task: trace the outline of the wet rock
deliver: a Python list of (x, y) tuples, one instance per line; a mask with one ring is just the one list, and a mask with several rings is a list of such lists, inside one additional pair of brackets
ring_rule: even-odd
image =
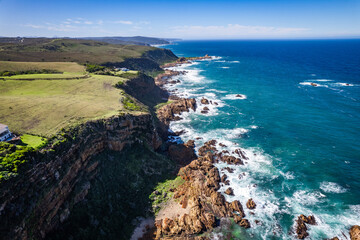
[(242, 165), (243, 165), (243, 163), (241, 159), (240, 158), (236, 158), (233, 156), (226, 155), (224, 156), (223, 156), (219, 159), (222, 161), (228, 163), (226, 164)]
[(356, 225), (355, 225), (353, 226), (352, 226), (349, 233), (350, 233), (350, 239), (353, 240), (360, 240), (360, 226)]
[(239, 225), (240, 226), (246, 228), (250, 228), (250, 224), (248, 220), (243, 218), (240, 222)]
[(204, 107), (203, 110), (205, 111), (209, 111), (209, 108), (208, 107)]
[(229, 173), (233, 173), (234, 171), (234, 169), (229, 167), (228, 167), (223, 168), (229, 172)]
[(233, 196), (234, 195), (233, 190), (230, 186), (227, 190), (226, 188), (225, 194)]
[(315, 225), (316, 223), (314, 216), (312, 216), (306, 217), (305, 215), (301, 214), (296, 221), (297, 223), (296, 232), (297, 236), (299, 239), (303, 239), (307, 237), (309, 235), (307, 231), (307, 227), (306, 224)]
[(247, 202), (246, 205), (248, 209), (255, 209), (256, 208), (256, 204), (255, 203), (252, 199), (251, 197)]
[(221, 182), (225, 183), (224, 182), (227, 180), (227, 175), (225, 173), (221, 178)]
[(187, 112), (191, 109), (195, 111), (196, 109), (196, 103), (195, 99), (188, 99), (182, 98), (173, 102), (162, 107), (157, 111), (157, 115), (160, 121), (167, 125), (169, 125), (170, 121), (172, 121), (182, 119), (178, 116), (174, 116), (183, 112)]
[(205, 98), (202, 98), (201, 101), (202, 104), (208, 105), (209, 104), (209, 100)]

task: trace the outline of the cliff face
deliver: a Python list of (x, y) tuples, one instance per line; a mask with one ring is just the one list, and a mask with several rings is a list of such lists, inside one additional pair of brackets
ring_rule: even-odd
[[(152, 154), (156, 154), (151, 150), (159, 147), (161, 142), (155, 130), (151, 116), (145, 114), (137, 116), (125, 115), (104, 120), (92, 121), (60, 134), (61, 139), (53, 139), (52, 147), (38, 156), (33, 165), (26, 171), (11, 181), (3, 183), (0, 187), (0, 232), (2, 239), (40, 239), (45, 238), (47, 234), (67, 222), (75, 206), (81, 203), (93, 189), (97, 182), (105, 177), (100, 174), (106, 173), (103, 168), (111, 168), (111, 164), (103, 164), (111, 158), (112, 162), (125, 161), (126, 157), (120, 158), (110, 154), (112, 152), (116, 153), (130, 151), (135, 145), (147, 150)], [(155, 155), (147, 159), (149, 167), (144, 167), (145, 173), (140, 171), (136, 172), (151, 176), (155, 173), (150, 171), (159, 156)], [(165, 162), (163, 168), (165, 172), (172, 168), (171, 162)], [(108, 158), (96, 157), (107, 151)], [(123, 169), (119, 169), (111, 174), (122, 174)], [(119, 184), (131, 184), (131, 182), (124, 182)], [(104, 194), (116, 194), (110, 191)], [(134, 178), (138, 178), (137, 174), (133, 174)], [(137, 169), (142, 166), (132, 166)], [(99, 189), (98, 185), (95, 189)]]

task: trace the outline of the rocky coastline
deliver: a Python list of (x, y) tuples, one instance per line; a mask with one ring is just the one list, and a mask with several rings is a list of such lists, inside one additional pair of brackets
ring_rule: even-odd
[[(194, 141), (190, 140), (185, 144), (170, 145), (169, 154), (174, 155), (187, 160), (180, 163), (183, 164), (189, 162), (179, 170), (178, 174), (185, 182), (175, 189), (171, 189), (174, 194), (170, 201), (180, 206), (182, 210), (178, 214), (173, 212), (169, 217), (163, 216), (160, 218), (156, 217), (155, 227), (146, 233), (147, 239), (212, 239), (211, 231), (215, 228), (220, 228), (229, 224), (229, 220), (241, 227), (245, 228), (249, 228), (253, 225), (261, 224), (261, 219), (255, 220), (251, 222), (247, 219), (243, 209), (243, 204), (250, 210), (256, 209), (256, 201), (251, 198), (245, 203), (241, 203), (237, 200), (230, 202), (226, 201), (224, 195), (219, 192), (220, 186), (225, 186), (230, 184), (224, 171), (233, 172), (232, 165), (243, 165), (247, 158), (245, 152), (240, 147), (230, 154), (227, 150), (219, 152), (216, 147), (217, 142), (215, 139), (205, 143), (198, 151), (198, 155), (195, 160), (193, 153), (183, 155), (185, 151), (181, 150), (171, 153), (171, 148), (187, 149), (194, 148)], [(170, 92), (170, 98), (176, 101), (159, 109), (157, 113), (159, 119), (169, 127), (170, 121), (176, 121), (181, 119), (180, 113), (184, 111), (194, 110), (197, 108), (195, 99), (188, 99), (180, 98)], [(175, 62), (166, 64), (161, 67), (165, 70), (165, 73), (158, 75), (155, 79), (156, 84), (166, 91), (166, 84), (178, 84), (180, 82), (171, 78), (187, 72), (167, 69), (185, 64), (189, 64), (196, 60), (212, 59), (207, 55), (203, 57), (193, 58), (180, 58)], [(294, 225), (293, 234), (299, 239), (303, 239), (309, 236), (307, 230), (310, 225), (316, 225), (316, 218), (312, 216), (299, 215)], [(349, 232), (352, 240), (360, 240), (360, 226), (354, 225)], [(220, 162), (226, 162), (229, 166), (220, 170), (214, 165)], [(200, 104), (207, 105), (209, 104), (218, 105), (216, 102), (212, 102), (203, 97)], [(233, 189), (229, 187), (223, 194), (233, 195)], [(205, 106), (201, 111), (202, 114), (207, 114), (209, 109)], [(165, 212), (169, 204), (164, 204)], [(239, 94), (235, 97), (242, 98), (243, 96)], [(225, 145), (221, 143), (217, 143), (220, 147)], [(181, 136), (181, 132), (176, 134)], [(333, 237), (334, 240), (339, 238)], [(230, 236), (222, 236), (225, 238)], [(191, 162), (188, 161), (193, 158)]]

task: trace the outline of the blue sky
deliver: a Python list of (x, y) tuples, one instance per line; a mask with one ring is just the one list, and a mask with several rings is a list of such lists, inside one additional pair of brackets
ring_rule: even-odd
[(134, 36), (138, 35), (147, 36), (192, 39), (235, 39), (298, 38), (333, 38), (360, 37), (360, 0), (246, 0), (231, 1), (227, 0), (219, 1), (208, 0), (156, 1), (125, 1), (105, 0), (99, 1), (89, 0), (85, 1), (27, 0), (0, 0), (0, 36), (19, 36), (70, 37), (101, 36)]

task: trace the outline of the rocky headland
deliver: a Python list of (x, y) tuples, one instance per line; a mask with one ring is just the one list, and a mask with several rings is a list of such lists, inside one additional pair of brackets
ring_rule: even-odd
[[(179, 170), (177, 175), (184, 180), (183, 184), (174, 189), (170, 189), (172, 193), (171, 198), (162, 205), (161, 213), (156, 217), (155, 226), (147, 234), (148, 238), (157, 239), (212, 239), (211, 231), (215, 228), (229, 227), (229, 222), (244, 228), (250, 228), (251, 226), (261, 224), (261, 219), (256, 219), (251, 222), (247, 219), (243, 209), (243, 205), (250, 210), (256, 209), (256, 199), (249, 198), (246, 203), (242, 203), (237, 200), (231, 202), (227, 202), (223, 194), (227, 195), (233, 195), (233, 189), (229, 186), (222, 195), (219, 191), (220, 187), (229, 185), (229, 181), (224, 171), (233, 172), (232, 166), (239, 165), (243, 165), (248, 159), (244, 151), (240, 147), (230, 154), (227, 150), (219, 151), (215, 146), (226, 147), (224, 143), (218, 143), (215, 139), (207, 142), (198, 149), (198, 157)], [(175, 102), (159, 109), (157, 113), (160, 120), (168, 126), (171, 121), (176, 121), (181, 119), (180, 112), (189, 111), (184, 109), (196, 110), (196, 103), (195, 99), (181, 99), (174, 95), (170, 95), (170, 99), (175, 99)], [(163, 65), (166, 73), (159, 75), (156, 79), (157, 85), (166, 90), (167, 83), (171, 85), (179, 83), (179, 80), (173, 80), (172, 77), (187, 73), (184, 71), (169, 70), (168, 68), (176, 67), (182, 64), (189, 64), (195, 60), (212, 59), (208, 55), (198, 58), (180, 58), (175, 62)], [(295, 222), (295, 227), (294, 231), (298, 239), (303, 239), (309, 237), (308, 227), (316, 224), (316, 216), (310, 216), (300, 215)], [(185, 148), (189, 149), (194, 147), (194, 141), (190, 140), (185, 144), (172, 145), (169, 149), (174, 148), (178, 149), (171, 154), (179, 156), (188, 160), (180, 162), (183, 164), (192, 158), (182, 156)], [(200, 112), (204, 114), (208, 114), (209, 108), (205, 105), (218, 105), (218, 103), (210, 101), (203, 97), (199, 102), (205, 106)], [(351, 240), (359, 239), (360, 233), (360, 226), (353, 226), (350, 231)], [(214, 164), (224, 162), (228, 164), (228, 167), (219, 170)], [(237, 94), (236, 98), (244, 98), (242, 94)], [(250, 213), (256, 216), (254, 212)], [(194, 157), (193, 153), (189, 154)], [(181, 132), (177, 134), (181, 136)]]
[[(249, 211), (257, 208), (257, 200), (252, 198), (243, 203), (237, 200), (227, 202), (224, 194), (231, 196), (235, 193), (225, 172), (234, 172), (234, 167), (245, 164), (248, 158), (241, 147), (231, 152), (218, 150), (226, 145), (215, 139), (207, 142), (195, 152), (195, 143), (192, 139), (185, 143), (170, 143), (166, 141), (169, 136), (181, 136), (182, 132), (174, 133), (168, 131), (171, 121), (179, 121), (183, 112), (196, 111), (199, 105), (204, 105), (200, 112), (207, 115), (210, 105), (219, 105), (203, 97), (198, 104), (195, 99), (180, 98), (166, 91), (166, 85), (179, 83), (171, 77), (187, 73), (166, 69), (197, 60), (212, 59), (207, 55), (202, 57), (192, 58), (180, 58), (176, 61), (162, 66), (166, 70), (154, 79), (144, 74), (127, 82), (123, 87), (126, 92), (136, 98), (152, 110), (161, 101), (162, 106), (156, 110), (146, 113), (120, 114), (111, 118), (89, 121), (75, 128), (64, 130), (51, 140), (49, 146), (33, 156), (30, 164), (21, 175), (0, 185), (0, 229), (1, 239), (129, 239), (133, 230), (134, 222), (139, 216), (155, 218), (154, 224), (146, 226), (142, 239), (211, 239), (211, 232), (215, 229), (234, 225), (246, 229), (259, 224), (262, 219), (251, 218), (256, 220), (249, 221), (244, 211), (245, 206)], [(299, 215), (294, 232), (300, 240), (308, 237), (307, 228), (316, 223), (316, 216)], [(176, 183), (162, 192), (153, 191), (158, 184), (177, 175)], [(351, 240), (360, 240), (360, 226), (353, 226), (350, 230)], [(228, 163), (227, 167), (218, 170), (217, 163)], [(226, 187), (224, 193), (219, 192), (221, 186)]]

